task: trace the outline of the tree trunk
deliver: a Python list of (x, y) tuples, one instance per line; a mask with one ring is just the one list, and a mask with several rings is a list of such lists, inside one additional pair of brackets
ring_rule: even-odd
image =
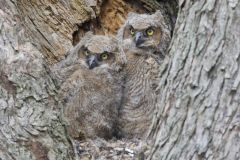
[[(123, 22), (128, 12), (153, 12), (157, 9), (166, 9), (171, 16), (173, 24), (177, 13), (176, 0), (167, 1), (163, 0), (141, 0), (137, 1), (131, 0), (59, 0), (0, 0), (0, 159), (7, 160), (27, 160), (31, 159), (42, 160), (52, 160), (75, 159), (72, 146), (65, 131), (64, 125), (61, 119), (61, 107), (57, 95), (58, 84), (56, 83), (55, 76), (51, 72), (51, 65), (63, 59), (69, 49), (79, 41), (86, 31), (109, 35), (114, 34)], [(179, 13), (169, 55), (163, 63), (161, 73), (159, 105), (156, 111), (149, 138), (152, 143), (151, 155), (147, 159), (230, 159), (240, 159), (240, 137), (239, 133), (240, 127), (240, 113), (239, 109), (240, 103), (240, 30), (240, 5), (239, 0), (206, 1), (202, 0), (197, 1), (179, 0)]]
[(150, 139), (152, 139), (154, 144), (151, 151), (151, 156), (147, 158), (156, 160), (167, 159), (174, 159), (185, 160), (194, 159), (199, 160), (206, 159), (221, 160), (236, 160), (240, 159), (240, 137), (239, 133), (240, 129), (240, 26), (240, 5), (239, 0), (203, 1), (205, 0), (195, 1), (184, 0), (180, 2), (180, 9), (170, 49), (169, 57), (165, 59), (165, 63), (160, 74), (161, 78), (159, 90), (161, 94), (158, 101), (158, 106), (151, 132)]
[(50, 65), (63, 58), (66, 53), (72, 46), (72, 33), (79, 28), (76, 24), (94, 17), (94, 11), (87, 5), (96, 5), (94, 4), (88, 4), (83, 1), (55, 1), (47, 0), (43, 1), (7, 0), (1, 0), (0, 3), (0, 93), (0, 159), (9, 160), (28, 160), (32, 159), (43, 160), (53, 160), (74, 159), (72, 146), (66, 134), (65, 129), (61, 120), (61, 106), (57, 97), (57, 87), (54, 76), (50, 70)]

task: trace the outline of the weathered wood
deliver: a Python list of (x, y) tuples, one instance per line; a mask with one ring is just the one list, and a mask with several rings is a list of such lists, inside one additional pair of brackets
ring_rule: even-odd
[(198, 160), (205, 159), (215, 160), (218, 159), (235, 160), (240, 159), (240, 137), (239, 133), (240, 125), (240, 45), (240, 5), (239, 0), (224, 1), (207, 1), (202, 0), (198, 1), (181, 1), (181, 7), (176, 25), (174, 36), (170, 48), (170, 53), (165, 62), (165, 67), (160, 75), (162, 77), (159, 88), (160, 92), (158, 103), (159, 105), (155, 115), (155, 120), (152, 129), (150, 140), (152, 137), (154, 145), (149, 159), (163, 160), (174, 159), (185, 160), (194, 159)]
[(78, 30), (78, 25), (90, 19), (95, 18), (100, 4), (94, 1), (74, 0), (65, 1), (63, 0), (56, 1), (48, 0), (38, 0), (36, 1), (32, 0), (28, 1), (24, 0), (20, 0), (16, 1), (13, 1), (16, 7), (15, 14), (19, 19), (24, 28), (26, 33), (38, 50), (42, 53), (49, 63), (54, 63), (64, 58), (65, 53), (72, 47), (72, 35), (74, 31)]
[(73, 159), (73, 152), (71, 144), (68, 139), (65, 130), (61, 121), (61, 106), (57, 98), (57, 87), (54, 80), (54, 76), (49, 69), (49, 65), (63, 59), (68, 50), (72, 47), (72, 34), (78, 29), (78, 25), (92, 18), (96, 18), (101, 2), (72, 0), (68, 1), (59, 1), (43, 0), (37, 1), (13, 0), (11, 1), (5, 0), (0, 1), (0, 53), (0, 111), (1, 118), (0, 133), (0, 158), (8, 160), (9, 159)]

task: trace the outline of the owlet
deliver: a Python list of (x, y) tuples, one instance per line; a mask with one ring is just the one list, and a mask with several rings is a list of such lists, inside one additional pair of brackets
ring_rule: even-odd
[(122, 77), (121, 71), (126, 59), (123, 52), (121, 52), (116, 39), (101, 35), (93, 35), (89, 32), (70, 52), (69, 56), (57, 66), (60, 77), (63, 78), (60, 93), (63, 103), (63, 116), (67, 123), (67, 130), (71, 138), (81, 140), (87, 138), (94, 138), (99, 137), (107, 139), (111, 138), (114, 135), (116, 126), (116, 121), (118, 117), (118, 111), (122, 96)]
[(160, 11), (155, 12), (157, 13), (151, 15), (145, 14), (130, 13), (127, 18), (125, 23), (120, 29), (118, 33), (118, 37), (120, 44), (125, 52), (127, 59), (127, 64), (124, 69), (126, 73), (125, 85), (123, 103), (122, 107), (120, 109), (120, 118), (119, 122), (122, 134), (128, 138), (146, 138), (149, 127), (152, 123), (152, 119), (156, 105), (156, 103), (158, 96), (157, 88), (160, 76), (158, 76), (161, 64), (161, 60), (163, 59), (171, 39), (171, 27), (167, 22), (162, 15)]

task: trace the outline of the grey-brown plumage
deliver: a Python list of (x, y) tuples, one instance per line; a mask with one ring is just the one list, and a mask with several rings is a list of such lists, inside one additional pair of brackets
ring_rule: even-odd
[(116, 125), (116, 121), (118, 114), (118, 109), (122, 96), (121, 69), (125, 61), (124, 55), (118, 48), (117, 42), (114, 38), (98, 35), (87, 34), (80, 42), (70, 53), (66, 60), (57, 65), (60, 78), (64, 79), (61, 88), (60, 94), (64, 104), (63, 112), (64, 118), (67, 123), (67, 130), (70, 136), (74, 139), (80, 139), (101, 137), (107, 139), (112, 137), (114, 133)]
[(124, 94), (123, 104), (120, 110), (120, 118), (119, 122), (122, 134), (128, 138), (146, 138), (149, 126), (151, 125), (157, 98), (157, 92), (156, 88), (159, 81), (158, 72), (159, 74), (161, 61), (163, 59), (171, 39), (170, 34), (172, 29), (162, 15), (160, 11), (158, 11), (154, 15), (142, 14), (130, 13), (125, 23), (119, 31), (118, 36), (120, 44), (123, 48), (126, 54), (127, 58), (127, 64), (125, 68), (126, 74), (126, 81), (125, 85)]

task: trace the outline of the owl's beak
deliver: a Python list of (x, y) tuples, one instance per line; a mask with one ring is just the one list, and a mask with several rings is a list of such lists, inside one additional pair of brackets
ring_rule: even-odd
[(142, 32), (137, 32), (135, 36), (135, 42), (137, 47), (142, 44), (145, 40), (144, 36)]
[(99, 65), (98, 62), (96, 55), (91, 55), (87, 57), (87, 63), (89, 67), (89, 69), (92, 69), (98, 66)]

